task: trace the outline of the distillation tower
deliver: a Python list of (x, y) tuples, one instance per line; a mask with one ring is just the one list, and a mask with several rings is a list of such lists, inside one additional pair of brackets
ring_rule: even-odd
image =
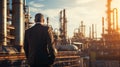
[(30, 18), (29, 9), (27, 5), (26, 7), (26, 1), (24, 0), (0, 0), (0, 47), (11, 47), (16, 48), (20, 53), (21, 51), (21, 47), (23, 46), (24, 32), (26, 27), (27, 27), (29, 26), (25, 24), (28, 24)]
[(107, 31), (105, 31), (104, 22), (104, 16), (102, 19), (102, 36), (104, 40), (106, 43), (106, 45), (112, 45), (119, 44), (120, 42), (120, 36), (118, 24), (118, 12), (117, 8), (113, 8), (115, 9), (111, 10), (111, 1), (113, 0), (107, 0), (107, 13), (106, 11), (107, 15)]
[(60, 44), (66, 44), (67, 42), (67, 22), (65, 9), (62, 11), (60, 11), (60, 21), (59, 19), (60, 23), (60, 36), (62, 40), (62, 43)]
[(102, 35), (103, 45), (105, 46), (105, 50), (108, 50), (109, 54), (109, 56), (115, 55), (113, 56), (117, 57), (115, 58), (120, 57), (120, 35), (118, 23), (118, 12), (117, 8), (115, 8), (111, 9), (111, 1), (113, 0), (107, 0), (107, 10), (106, 15), (107, 13), (107, 29), (105, 29), (105, 24), (104, 17), (102, 17)]

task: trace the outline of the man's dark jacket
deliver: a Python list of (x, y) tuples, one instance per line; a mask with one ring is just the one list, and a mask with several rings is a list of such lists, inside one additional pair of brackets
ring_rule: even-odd
[(52, 64), (54, 62), (55, 56), (54, 49), (52, 32), (50, 28), (46, 26), (44, 26), (40, 24), (36, 24), (36, 25), (25, 31), (24, 46), (24, 48), (25, 54), (29, 64), (32, 65), (48, 64)]

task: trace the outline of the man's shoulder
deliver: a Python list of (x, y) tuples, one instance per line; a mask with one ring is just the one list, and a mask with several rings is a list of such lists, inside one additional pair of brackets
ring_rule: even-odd
[(50, 28), (50, 27), (46, 25), (42, 25), (42, 26), (45, 30), (49, 30)]
[(38, 26), (34, 26), (26, 30), (25, 31), (25, 32), (29, 32), (33, 30), (35, 29), (33, 28), (37, 29), (36, 28), (38, 29), (39, 27), (39, 29), (51, 31), (52, 29), (52, 27), (45, 25), (42, 25)]
[(48, 26), (46, 25), (41, 25), (45, 28), (48, 28)]
[(26, 33), (31, 31), (32, 30), (34, 26), (30, 28), (25, 30)]

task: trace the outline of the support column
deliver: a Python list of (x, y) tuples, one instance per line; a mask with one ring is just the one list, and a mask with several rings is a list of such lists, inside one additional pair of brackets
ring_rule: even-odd
[(7, 45), (7, 37), (6, 39), (7, 33), (7, 0), (0, 0), (0, 45)]
[(15, 44), (18, 48), (18, 51), (21, 51), (21, 47), (23, 46), (23, 41), (24, 37), (23, 39), (24, 35), (24, 21), (23, 17), (24, 19), (23, 10), (23, 0), (12, 0), (12, 23), (15, 28), (14, 32), (13, 33), (15, 37), (15, 39), (13, 43), (14, 43), (14, 46)]

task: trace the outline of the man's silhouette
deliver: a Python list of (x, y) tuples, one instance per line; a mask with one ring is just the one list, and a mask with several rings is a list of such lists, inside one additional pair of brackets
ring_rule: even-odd
[(36, 24), (32, 27), (25, 31), (24, 45), (24, 49), (26, 57), (28, 62), (31, 67), (50, 67), (54, 62), (55, 56), (53, 41), (53, 37), (51, 29), (47, 26), (43, 25), (44, 23), (44, 16), (40, 13), (39, 13), (35, 15), (35, 22)]

